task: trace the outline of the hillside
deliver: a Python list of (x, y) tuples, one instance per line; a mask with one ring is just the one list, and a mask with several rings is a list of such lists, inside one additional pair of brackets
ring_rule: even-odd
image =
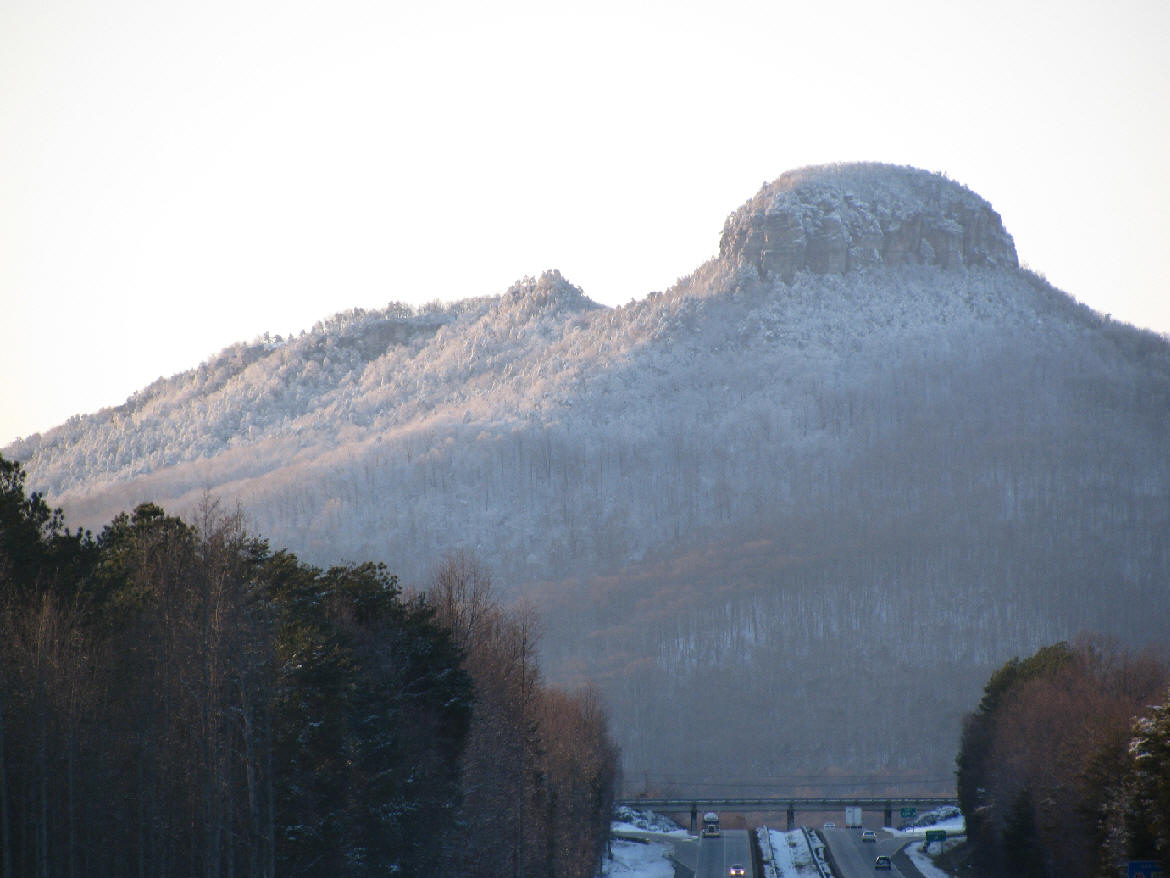
[[(484, 561), (505, 593), (532, 597), (544, 608), (548, 670), (555, 679), (597, 678), (608, 695), (630, 775), (657, 784), (694, 777), (794, 777), (813, 772), (919, 774), (927, 784), (949, 784), (960, 713), (973, 705), (983, 680), (1009, 656), (1084, 630), (1102, 631), (1137, 646), (1163, 641), (1170, 610), (1170, 346), (1165, 338), (1110, 322), (1018, 265), (1014, 244), (991, 205), (951, 180), (909, 168), (860, 165), (804, 169), (779, 177), (728, 218), (716, 256), (666, 290), (614, 309), (599, 307), (555, 271), (523, 280), (505, 293), (417, 311), (404, 306), (336, 315), (299, 337), (235, 345), (188, 372), (156, 382), (118, 408), (87, 415), (3, 451), (26, 464), (31, 484), (65, 507), (70, 523), (96, 527), (145, 498), (181, 513), (207, 491), (243, 504), (258, 530), (311, 561), (383, 559), (410, 585), (422, 584), (445, 552), (465, 548)], [(808, 707), (791, 716), (793, 695)]]

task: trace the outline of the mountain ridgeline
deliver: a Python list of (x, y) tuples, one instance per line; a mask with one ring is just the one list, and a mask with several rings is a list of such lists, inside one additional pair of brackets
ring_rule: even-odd
[(990, 673), (1008, 658), (1084, 631), (1101, 632), (1135, 648), (1164, 642), (1170, 619), (1170, 347), (1165, 337), (1109, 321), (1018, 265), (1014, 243), (990, 204), (951, 180), (914, 169), (877, 164), (804, 168), (771, 182), (726, 221), (718, 255), (666, 290), (613, 309), (597, 305), (555, 271), (521, 281), (504, 294), (417, 309), (401, 305), (337, 315), (298, 336), (235, 345), (188, 372), (154, 382), (119, 407), (87, 415), (4, 449), (74, 524), (96, 527), (145, 499), (181, 514), (208, 493), (245, 508), (256, 529), (313, 563), (375, 559), (420, 587), (447, 552), (472, 551), (509, 594), (535, 599), (545, 620), (545, 670), (552, 682), (597, 679), (608, 700), (630, 787), (676, 788), (749, 778), (791, 789), (812, 774), (917, 782), (923, 789), (949, 791), (961, 719)]

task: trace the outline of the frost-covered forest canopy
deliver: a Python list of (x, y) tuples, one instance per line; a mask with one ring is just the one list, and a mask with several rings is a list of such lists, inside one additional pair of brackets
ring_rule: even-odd
[(769, 184), (727, 219), (718, 255), (670, 287), (618, 308), (601, 308), (555, 270), (519, 281), (503, 295), (334, 315), (298, 337), (271, 336), (224, 350), (193, 370), (153, 383), (119, 407), (84, 416), (4, 449), (74, 524), (98, 525), (145, 499), (181, 512), (208, 493), (243, 506), (256, 528), (315, 564), (338, 558), (383, 560), (406, 584), (425, 580), (435, 559), (453, 550), (470, 550), (508, 595), (536, 600), (546, 621), (545, 667), (552, 680), (598, 679), (608, 699), (629, 782), (662, 788), (703, 779), (773, 778), (787, 785), (816, 772), (919, 779), (925, 787), (950, 789), (960, 718), (991, 671), (1010, 657), (1090, 629), (1138, 646), (1164, 639), (1170, 615), (1170, 346), (1164, 337), (1111, 322), (1018, 265), (1013, 242), (990, 204), (952, 181), (914, 169), (862, 165), (804, 169)]

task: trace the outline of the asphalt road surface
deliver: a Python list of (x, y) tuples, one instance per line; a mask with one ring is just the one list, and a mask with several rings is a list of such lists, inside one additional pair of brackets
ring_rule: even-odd
[(701, 838), (695, 878), (728, 878), (731, 865), (743, 865), (745, 878), (754, 878), (751, 859), (749, 834), (747, 830), (724, 829), (719, 838)]
[(899, 870), (895, 861), (891, 871), (874, 871), (874, 859), (880, 855), (890, 856), (893, 861), (894, 854), (905, 844), (905, 839), (897, 839), (882, 831), (877, 831), (877, 842), (861, 842), (861, 829), (834, 828), (821, 831), (836, 861), (840, 878), (881, 878), (888, 875), (897, 878), (912, 878)]

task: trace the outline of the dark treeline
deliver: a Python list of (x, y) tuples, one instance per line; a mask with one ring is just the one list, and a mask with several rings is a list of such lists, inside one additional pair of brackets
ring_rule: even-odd
[(1170, 861), (1170, 666), (1149, 654), (1130, 655), (1109, 644), (1086, 639), (1073, 645), (1063, 642), (1041, 649), (1025, 660), (1011, 659), (990, 677), (977, 710), (966, 716), (958, 758), (957, 791), (966, 822), (973, 874), (1009, 878), (1090, 878), (1125, 875), (1130, 860)]
[(97, 536), (67, 529), (62, 515), (25, 490), (23, 468), (0, 457), (0, 876), (251, 876), (427, 874), (454, 876), (590, 876), (604, 849), (618, 761), (596, 696), (556, 692), (542, 685), (536, 663), (534, 618), (494, 604), (486, 574), (472, 559), (449, 559), (428, 594), (406, 595), (381, 563), (315, 568), (245, 532), (240, 518), (206, 501), (193, 525), (147, 503), (117, 517)]

